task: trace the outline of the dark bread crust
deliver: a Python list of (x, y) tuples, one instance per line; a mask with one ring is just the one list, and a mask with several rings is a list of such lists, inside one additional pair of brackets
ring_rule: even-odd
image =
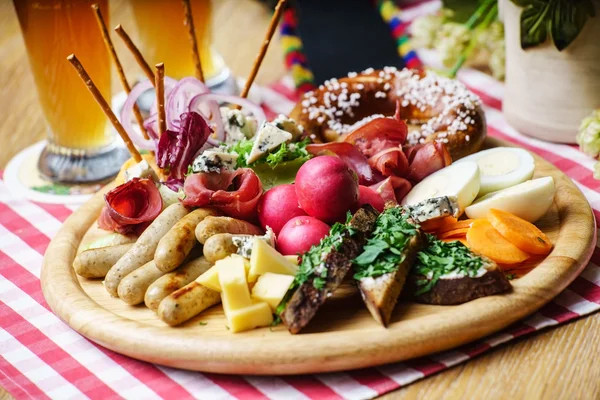
[(286, 325), (291, 333), (296, 334), (307, 325), (327, 299), (340, 285), (351, 268), (353, 259), (360, 254), (369, 234), (373, 231), (378, 213), (374, 208), (367, 204), (356, 212), (348, 224), (357, 231), (352, 237), (345, 238), (337, 251), (331, 251), (324, 260), (325, 265), (328, 270), (325, 287), (319, 289), (315, 288), (311, 279), (300, 286), (293, 294), (281, 316), (282, 320)]
[(364, 279), (359, 280), (359, 289), (364, 302), (374, 319), (387, 328), (396, 304), (404, 286), (408, 275), (416, 259), (418, 253), (426, 243), (424, 235), (419, 228), (416, 234), (409, 242), (404, 250), (402, 251), (405, 257), (402, 263), (398, 265), (395, 271), (375, 278), (373, 283), (367, 284), (368, 281)]
[(434, 287), (429, 291), (420, 295), (416, 295), (418, 288), (416, 281), (425, 278), (415, 274), (409, 274), (402, 296), (420, 303), (438, 305), (455, 305), (464, 303), (479, 298), (504, 293), (509, 291), (513, 288), (503, 272), (497, 268), (493, 268), (479, 278), (473, 278), (467, 277), (455, 279), (440, 279)]
[[(445, 143), (453, 159), (456, 160), (479, 150), (486, 135), (486, 126), (484, 113), (479, 100), (462, 85), (456, 81), (440, 77), (434, 79), (422, 72), (387, 68), (383, 70), (366, 71), (362, 73), (328, 81), (317, 89), (306, 94), (290, 113), (290, 117), (303, 126), (305, 134), (315, 142), (329, 142), (337, 140), (346, 133), (352, 124), (374, 115), (393, 116), (396, 108), (396, 101), (399, 100), (401, 105), (400, 117), (406, 120), (411, 128), (412, 143), (440, 141)], [(347, 97), (356, 93), (360, 95), (357, 100), (341, 106), (339, 102), (340, 95)], [(426, 93), (429, 82), (441, 89), (430, 93)], [(415, 88), (415, 81), (422, 81), (424, 87)], [(419, 102), (425, 98), (430, 99), (429, 104)]]

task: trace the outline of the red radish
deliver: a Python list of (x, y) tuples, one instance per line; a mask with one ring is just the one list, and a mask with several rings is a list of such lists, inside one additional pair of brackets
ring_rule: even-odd
[(284, 184), (273, 188), (264, 193), (258, 205), (258, 216), (261, 226), (266, 229), (267, 225), (272, 228), (275, 234), (279, 234), (282, 227), (292, 218), (297, 216), (308, 215), (305, 211), (299, 207), (294, 184)]
[(315, 218), (308, 216), (299, 216), (292, 219), (285, 224), (277, 237), (277, 249), (284, 255), (289, 255), (302, 254), (308, 251), (314, 245), (318, 244), (324, 237), (328, 235), (330, 228), (327, 224)]
[(295, 186), (299, 205), (309, 215), (328, 223), (344, 220), (347, 212), (356, 208), (359, 196), (358, 179), (355, 172), (350, 169), (344, 161), (337, 157), (329, 156), (320, 156), (307, 161), (299, 170), (296, 176)]
[(385, 205), (384, 201), (378, 193), (374, 190), (366, 186), (360, 185), (359, 188), (359, 207), (365, 204), (369, 204), (374, 207), (377, 211), (382, 212), (384, 209), (384, 205)]

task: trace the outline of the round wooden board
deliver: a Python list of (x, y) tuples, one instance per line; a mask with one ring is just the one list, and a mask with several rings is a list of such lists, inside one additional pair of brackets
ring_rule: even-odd
[[(570, 179), (548, 162), (536, 157), (535, 177), (553, 176), (557, 188), (553, 208), (536, 224), (556, 243), (552, 253), (534, 269), (521, 278), (512, 281), (514, 290), (508, 294), (483, 298), (457, 306), (432, 306), (400, 302), (388, 329), (379, 326), (368, 313), (355, 289), (348, 287), (328, 301), (303, 333), (291, 336), (284, 327), (265, 328), (237, 334), (228, 331), (221, 306), (215, 306), (179, 327), (168, 327), (144, 306), (132, 307), (108, 295), (100, 280), (79, 279), (73, 271), (72, 263), (79, 247), (98, 234), (94, 224), (103, 204), (103, 190), (69, 217), (46, 251), (41, 279), (44, 296), (54, 312), (74, 329), (91, 340), (117, 352), (139, 359), (168, 366), (207, 372), (243, 374), (267, 374), (271, 375), (313, 373), (360, 368), (400, 361), (453, 348), (493, 333), (534, 312), (562, 291), (580, 272), (589, 260), (596, 241), (595, 221), (588, 202)], [(510, 145), (493, 139), (487, 139), (487, 146)]]

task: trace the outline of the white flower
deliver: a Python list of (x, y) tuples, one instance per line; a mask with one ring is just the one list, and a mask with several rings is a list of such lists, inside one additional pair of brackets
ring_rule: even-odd
[(443, 20), (443, 16), (440, 14), (431, 14), (416, 18), (411, 25), (412, 43), (415, 47), (432, 48), (434, 47), (436, 41), (436, 37), (442, 26)]
[(443, 63), (447, 67), (452, 67), (463, 53), (470, 41), (472, 33), (465, 25), (453, 22), (449, 22), (442, 25), (435, 48), (439, 53)]
[(499, 80), (504, 80), (505, 76), (505, 71), (506, 53), (504, 43), (503, 41), (502, 44), (497, 46), (492, 52), (489, 59), (489, 66), (493, 76)]
[[(576, 139), (580, 147), (581, 151), (597, 159), (600, 154), (600, 109), (593, 111), (588, 117), (584, 118), (580, 126)], [(600, 175), (599, 166), (596, 167), (595, 175)]]

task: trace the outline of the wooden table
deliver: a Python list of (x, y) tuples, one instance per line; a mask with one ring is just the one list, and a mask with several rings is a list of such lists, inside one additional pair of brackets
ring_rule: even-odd
[[(600, 313), (557, 328), (547, 330), (510, 343), (470, 361), (382, 397), (386, 399), (465, 399), (474, 398), (497, 399), (600, 399), (600, 363), (597, 359), (600, 352)], [(12, 3), (8, 0), (0, 0), (0, 133), (4, 139), (4, 150), (0, 155), (0, 168), (4, 168), (9, 159), (18, 151), (44, 137), (44, 126), (17, 21)], [(215, 0), (215, 46), (235, 74), (239, 76), (247, 75), (271, 15), (259, 4), (250, 0)], [(270, 83), (284, 74), (281, 51), (275, 43), (269, 50), (257, 79), (259, 83)], [(134, 28), (130, 21), (130, 11), (124, 0), (111, 0), (111, 25), (122, 22), (131, 32)], [(122, 47), (120, 41), (114, 40), (127, 72), (135, 67), (134, 61)], [(115, 91), (121, 89), (115, 79), (113, 86)], [(0, 389), (0, 398), (5, 396)]]

